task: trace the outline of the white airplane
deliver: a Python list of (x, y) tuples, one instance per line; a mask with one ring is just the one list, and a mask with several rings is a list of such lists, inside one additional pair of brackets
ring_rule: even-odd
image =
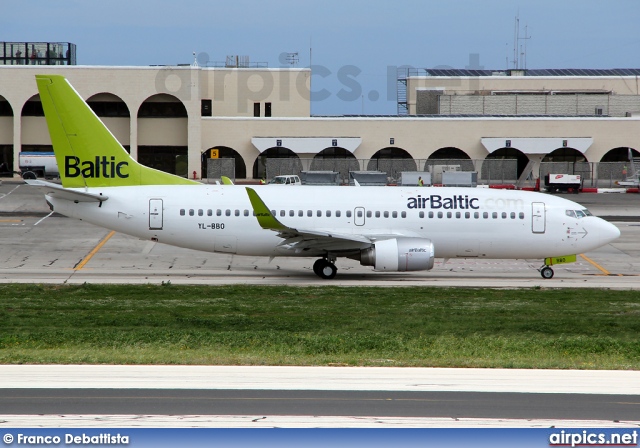
[(39, 74), (36, 78), (63, 186), (33, 179), (27, 183), (43, 189), (52, 211), (139, 238), (196, 250), (252, 256), (319, 257), (312, 268), (320, 278), (331, 279), (336, 275), (335, 261), (339, 256), (355, 259), (377, 271), (416, 271), (432, 269), (435, 258), (529, 259), (544, 258), (546, 263), (539, 269), (543, 278), (553, 278), (552, 264), (576, 261), (576, 254), (593, 250), (619, 238), (620, 232), (617, 227), (591, 214), (579, 204), (562, 198), (538, 193), (475, 188), (363, 187), (331, 187), (309, 186), (293, 188), (274, 186), (205, 185), (143, 166), (133, 160), (63, 76)]

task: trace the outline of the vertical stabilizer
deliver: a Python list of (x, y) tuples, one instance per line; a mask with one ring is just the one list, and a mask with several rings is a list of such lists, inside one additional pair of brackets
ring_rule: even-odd
[(108, 129), (64, 77), (59, 75), (36, 75), (36, 80), (57, 162), (63, 187), (94, 187), (148, 185), (173, 185), (198, 184), (193, 181), (141, 165), (130, 156)]

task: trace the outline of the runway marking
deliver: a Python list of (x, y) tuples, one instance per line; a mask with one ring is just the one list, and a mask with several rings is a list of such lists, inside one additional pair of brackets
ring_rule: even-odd
[(22, 222), (22, 220), (16, 219), (2, 219), (4, 220), (0, 220), (0, 222), (7, 223), (17, 223)]
[[(594, 261), (589, 258), (585, 255), (584, 254), (580, 254), (581, 257), (586, 261), (591, 264), (598, 269), (605, 275), (608, 276), (612, 275), (609, 271), (604, 268)], [(616, 275), (621, 276), (621, 273)]]
[(94, 248), (80, 263), (74, 267), (74, 271), (81, 270), (90, 260), (104, 245), (116, 232), (112, 231), (104, 237)]
[(51, 211), (49, 214), (42, 218), (33, 225), (36, 226), (46, 219), (47, 218), (51, 216), (54, 212), (55, 211)]

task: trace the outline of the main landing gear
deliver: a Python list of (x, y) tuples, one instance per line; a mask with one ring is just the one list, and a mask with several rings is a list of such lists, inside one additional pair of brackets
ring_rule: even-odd
[(337, 269), (334, 263), (335, 259), (333, 260), (323, 258), (315, 261), (313, 268), (314, 273), (323, 279), (333, 279), (336, 275)]
[(540, 268), (539, 271), (543, 279), (549, 279), (553, 278), (554, 274), (554, 272), (552, 268), (548, 266), (545, 265)]

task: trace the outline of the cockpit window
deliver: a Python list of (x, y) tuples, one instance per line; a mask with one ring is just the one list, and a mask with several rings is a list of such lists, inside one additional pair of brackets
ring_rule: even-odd
[(578, 218), (582, 218), (588, 216), (594, 216), (587, 209), (583, 209), (581, 210), (565, 210), (566, 215), (570, 217)]

